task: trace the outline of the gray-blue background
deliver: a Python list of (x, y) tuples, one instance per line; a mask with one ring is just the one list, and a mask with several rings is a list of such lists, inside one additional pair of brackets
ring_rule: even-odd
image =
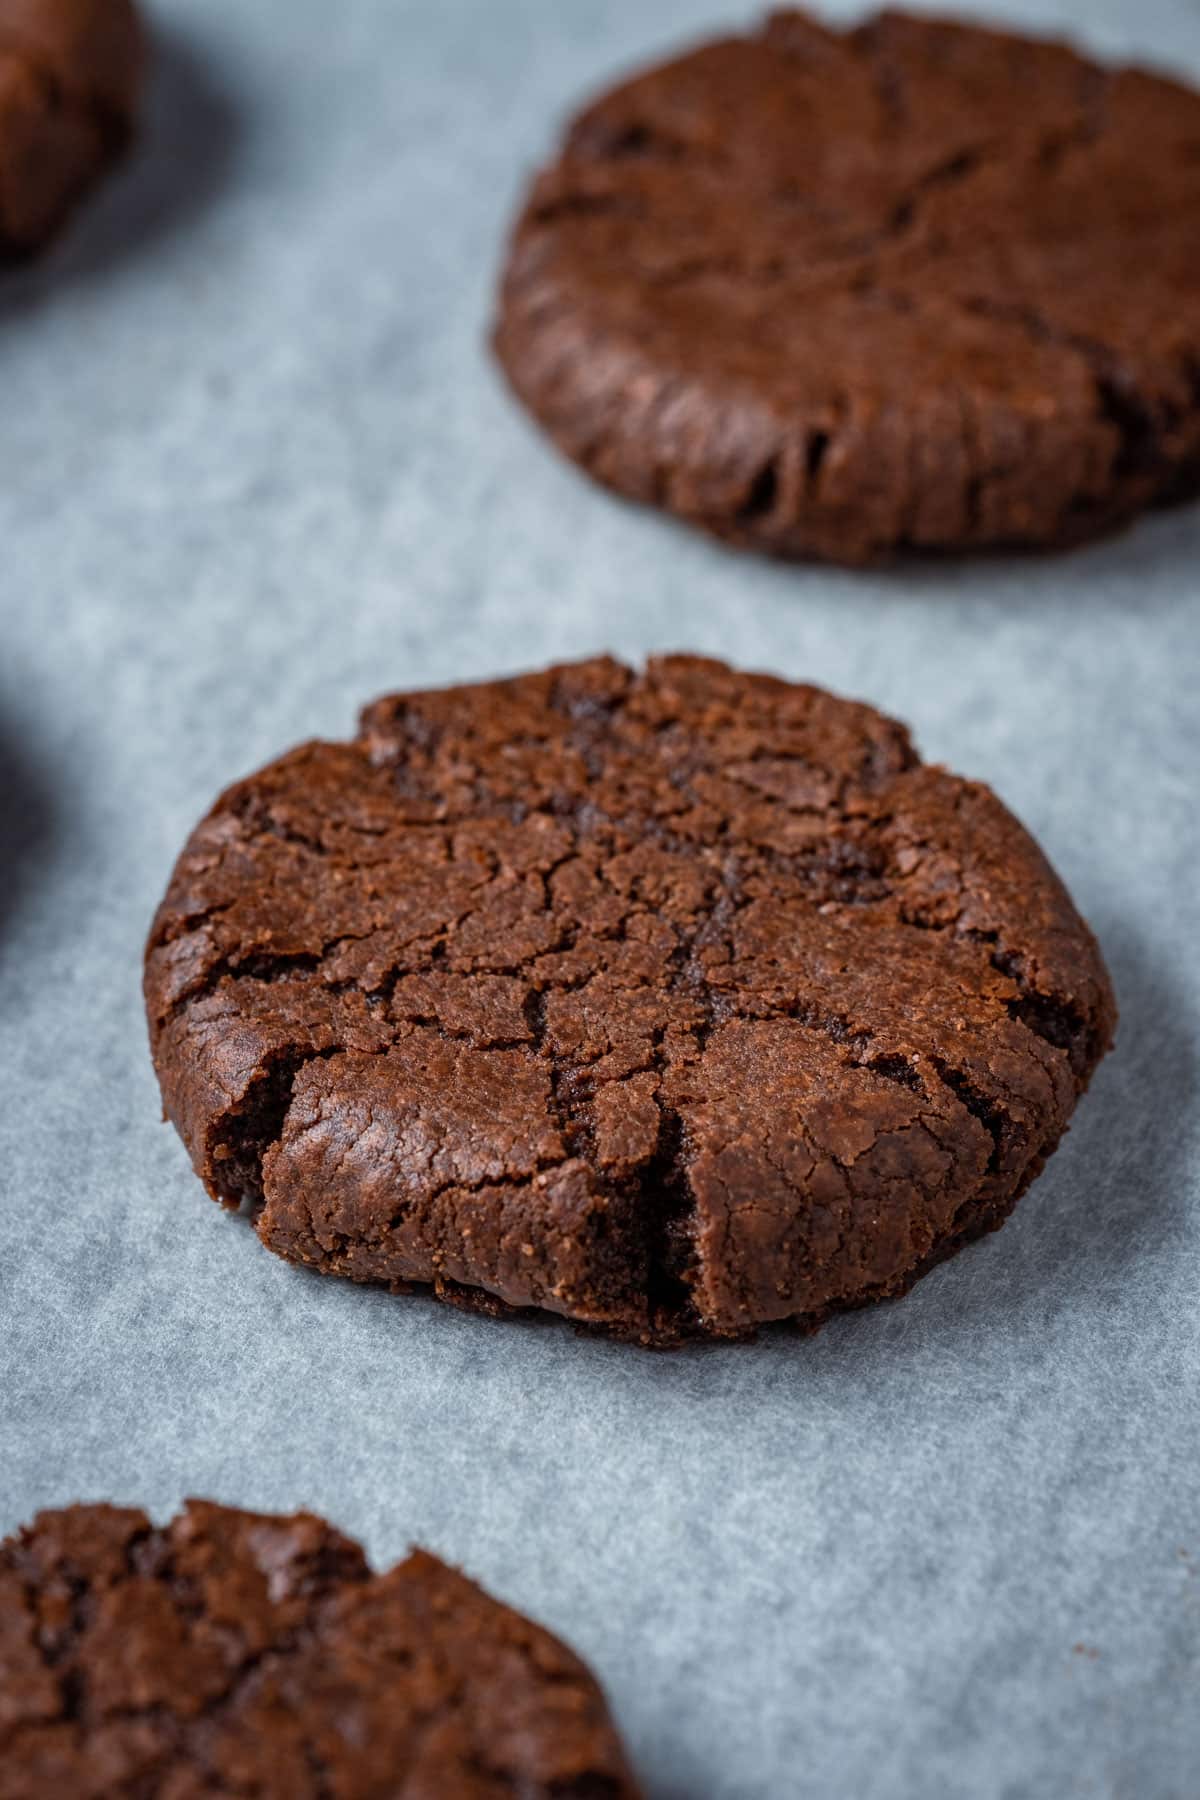
[[(1072, 558), (859, 576), (741, 560), (595, 491), (554, 458), (504, 395), (482, 347), (500, 236), (521, 179), (577, 96), (639, 57), (751, 10), (727, 0), (157, 0), (162, 57), (141, 152), (46, 263), (0, 283), (0, 785), (5, 837), (0, 892), (1, 1528), (81, 1495), (145, 1503), (162, 1517), (188, 1492), (259, 1508), (317, 1507), (389, 1560), (420, 1539), (568, 1637), (599, 1669), (653, 1800), (1193, 1798), (1200, 1759), (1200, 1193), (1197, 1178), (1199, 511), (1174, 513)], [(610, 648), (633, 658), (655, 647), (695, 647), (869, 698), (912, 722), (925, 753), (991, 782), (1040, 837), (1103, 939), (1124, 1009), (1120, 1038), (1064, 1146), (1005, 1232), (938, 1272), (904, 1303), (833, 1324), (818, 1338), (652, 1357), (549, 1329), (514, 1329), (289, 1271), (205, 1199), (158, 1107), (139, 1008), (139, 956), (147, 923), (184, 835), (221, 786), (305, 735), (343, 735), (368, 696)], [(1193, 0), (1095, 0), (1056, 12), (1031, 0), (1025, 18), (1200, 73), (1200, 10)]]

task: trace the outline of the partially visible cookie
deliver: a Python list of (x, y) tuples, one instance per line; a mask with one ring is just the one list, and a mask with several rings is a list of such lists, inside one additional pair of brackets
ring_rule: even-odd
[(1002, 1220), (1055, 1146), (1112, 1033), (1116, 1009), (1097, 944), (1037, 846), (988, 789), (920, 762), (904, 728), (868, 708), (810, 688), (681, 655), (652, 660), (641, 674), (603, 658), (476, 686), (388, 697), (369, 708), (353, 741), (303, 745), (225, 793), (182, 852), (148, 942), (145, 985), (153, 1053), (165, 1104), (212, 1195), (249, 1212), (271, 1250), (320, 1271), (497, 1309), (541, 1308), (641, 1341), (740, 1336), (773, 1319), (815, 1325), (836, 1310), (901, 1292), (936, 1261)]
[(131, 0), (0, 0), (0, 256), (19, 256), (37, 250), (55, 233), (80, 195), (98, 179), (129, 142), (147, 54), (142, 26)]
[(637, 1791), (595, 1682), (580, 1661), (558, 1641), (422, 1550), (380, 1577), (372, 1575), (358, 1546), (311, 1514), (266, 1517), (193, 1500), (167, 1527), (158, 1530), (141, 1511), (86, 1504), (46, 1513), (0, 1547), (0, 1800), (211, 1800), (235, 1794), (269, 1800), (377, 1800), (636, 1800)]
[(1200, 95), (1139, 69), (1103, 69), (1063, 45), (891, 12), (842, 32), (785, 9), (750, 34), (709, 44), (625, 82), (584, 110), (532, 190), (515, 230), (502, 287), (495, 346), (515, 391), (567, 455), (622, 495), (661, 507), (734, 543), (778, 554), (859, 563), (897, 553), (1070, 544), (1198, 487), (1200, 460)]

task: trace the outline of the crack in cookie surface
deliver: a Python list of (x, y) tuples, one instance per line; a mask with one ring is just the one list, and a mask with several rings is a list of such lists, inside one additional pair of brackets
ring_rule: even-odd
[(818, 1320), (831, 1310), (903, 1288), (950, 1242), (996, 1223), (1056, 1142), (1113, 1029), (1112, 994), (1095, 944), (1037, 847), (987, 790), (920, 763), (903, 728), (860, 705), (697, 658), (666, 657), (637, 674), (605, 658), (505, 681), (376, 702), (351, 744), (307, 744), (225, 794), (181, 856), (147, 948), (147, 1004), (163, 1098), (212, 1194), (232, 1206), (249, 1205), (262, 1240), (290, 1259), (361, 1281), (430, 1285), (452, 1299), (481, 1290), (513, 1309), (541, 1308), (648, 1342), (696, 1333), (739, 1336), (772, 1319)]

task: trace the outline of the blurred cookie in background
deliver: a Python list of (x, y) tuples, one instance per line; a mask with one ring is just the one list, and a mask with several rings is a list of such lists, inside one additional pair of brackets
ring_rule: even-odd
[(0, 258), (20, 258), (39, 250), (57, 232), (83, 194), (98, 181), (129, 144), (148, 58), (145, 30), (131, 0), (0, 0)]

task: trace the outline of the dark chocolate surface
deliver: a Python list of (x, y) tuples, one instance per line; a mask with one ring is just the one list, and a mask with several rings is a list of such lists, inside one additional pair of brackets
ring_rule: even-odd
[(747, 36), (720, 39), (649, 70), (588, 106), (570, 126), (558, 158), (538, 177), (515, 231), (500, 302), (497, 349), (516, 391), (568, 455), (621, 494), (665, 508), (732, 541), (779, 554), (859, 563), (895, 552), (1066, 545), (1108, 528), (1149, 505), (1195, 491), (1200, 471), (1200, 95), (1163, 77), (1089, 62), (1062, 44), (888, 12), (843, 32), (785, 8)]
[(359, 1546), (310, 1513), (271, 1517), (192, 1500), (161, 1530), (140, 1510), (86, 1504), (44, 1513), (0, 1546), (0, 1795), (5, 1800), (211, 1800), (236, 1794), (264, 1800), (506, 1800), (636, 1800), (636, 1790), (594, 1679), (566, 1646), (421, 1549), (386, 1573), (373, 1576)]
[(989, 790), (920, 763), (904, 729), (867, 707), (701, 658), (654, 659), (642, 675), (604, 658), (481, 686), (383, 699), (366, 710), (355, 742), (307, 744), (225, 793), (184, 850), (149, 938), (145, 983), (154, 1055), (166, 1105), (211, 1193), (229, 1207), (252, 1206), (261, 1240), (288, 1259), (353, 1279), (548, 1310), (646, 1342), (744, 1334), (775, 1319), (817, 1324), (832, 1311), (900, 1292), (944, 1254), (999, 1223), (1053, 1149), (1113, 1030), (1115, 1003), (1096, 944), (1039, 850)]

